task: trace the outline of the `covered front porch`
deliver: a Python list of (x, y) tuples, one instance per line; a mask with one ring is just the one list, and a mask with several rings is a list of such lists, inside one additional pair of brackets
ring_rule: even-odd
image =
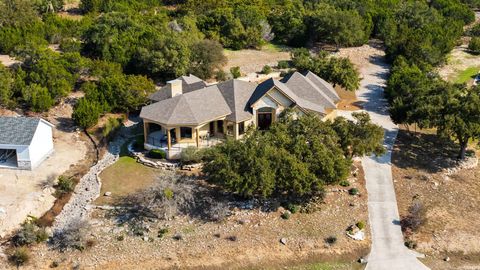
[(223, 142), (229, 134), (227, 127), (230, 123), (224, 119), (218, 119), (196, 126), (169, 126), (150, 121), (144, 120), (144, 146), (146, 150), (159, 149), (165, 151), (168, 159), (178, 159), (183, 149), (189, 147), (206, 148)]

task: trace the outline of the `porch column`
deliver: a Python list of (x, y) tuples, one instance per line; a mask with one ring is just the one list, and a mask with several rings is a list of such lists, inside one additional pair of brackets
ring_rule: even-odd
[(199, 129), (197, 128), (195, 129), (196, 137), (196, 145), (198, 149), (199, 147)]
[(144, 120), (143, 122), (144, 136), (144, 143), (148, 143), (147, 136), (148, 138), (148, 122)]
[(170, 151), (171, 147), (171, 138), (170, 129), (167, 128), (167, 143), (168, 151)]

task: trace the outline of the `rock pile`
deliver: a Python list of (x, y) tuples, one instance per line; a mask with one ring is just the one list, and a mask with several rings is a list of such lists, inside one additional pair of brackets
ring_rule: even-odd
[(472, 169), (477, 167), (478, 165), (478, 158), (475, 156), (471, 156), (473, 157), (468, 157), (460, 162), (459, 160), (453, 168), (448, 168), (444, 169), (444, 173), (447, 177), (448, 176), (452, 175), (462, 170), (467, 169)]
[(150, 160), (145, 158), (144, 154), (139, 152), (132, 152), (131, 150), (130, 155), (132, 155), (137, 161), (137, 162), (142, 164), (143, 165), (159, 169), (170, 170), (175, 170), (179, 168), (179, 165), (176, 163), (174, 163), (166, 161), (156, 161)]
[(72, 221), (85, 218), (88, 216), (88, 212), (90, 208), (89, 204), (99, 197), (101, 185), (98, 175), (107, 167), (118, 161), (121, 145), (125, 142), (124, 138), (120, 137), (109, 144), (109, 150), (98, 163), (90, 168), (89, 172), (82, 177), (76, 187), (69, 202), (64, 207), (61, 213), (56, 218), (52, 228), (54, 233), (63, 231)]

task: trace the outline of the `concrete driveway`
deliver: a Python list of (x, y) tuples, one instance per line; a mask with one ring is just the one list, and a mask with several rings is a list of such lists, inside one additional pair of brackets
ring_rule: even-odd
[[(429, 269), (417, 259), (418, 254), (404, 246), (404, 239), (401, 230), (400, 221), (394, 188), (392, 177), (391, 162), (391, 151), (397, 135), (398, 127), (391, 121), (387, 109), (387, 103), (383, 94), (383, 90), (389, 70), (383, 56), (379, 54), (370, 57), (370, 62), (360, 70), (363, 77), (360, 89), (357, 93), (358, 98), (363, 104), (364, 110), (368, 112), (375, 123), (382, 126), (385, 130), (385, 145), (388, 151), (385, 155), (378, 157), (363, 157), (362, 162), (364, 168), (368, 195), (369, 221), (372, 233), (372, 248), (368, 258), (366, 270), (387, 270), (400, 269), (411, 270)], [(341, 111), (339, 115), (351, 118), (351, 112)]]

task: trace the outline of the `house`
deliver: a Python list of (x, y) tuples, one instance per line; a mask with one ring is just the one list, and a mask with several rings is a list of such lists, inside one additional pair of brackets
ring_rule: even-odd
[(200, 79), (192, 75), (180, 77), (167, 83), (167, 85), (151, 95), (150, 99), (153, 103), (142, 108), (140, 116), (144, 123), (145, 149), (163, 149), (171, 159), (178, 158), (181, 151), (188, 146), (205, 147), (219, 143), (227, 137), (241, 139), (250, 125), (263, 130), (267, 129), (279, 116), (281, 112), (287, 108), (292, 108), (300, 114), (311, 112), (318, 114), (323, 118), (331, 117), (340, 98), (332, 86), (312, 72), (301, 73), (296, 72), (279, 80), (271, 78), (259, 84), (235, 79), (212, 85), (208, 85)]
[(40, 118), (14, 117), (0, 117), (0, 168), (13, 168), (18, 169), (31, 170), (35, 168), (50, 155), (54, 151), (52, 133), (53, 125), (46, 121)]

